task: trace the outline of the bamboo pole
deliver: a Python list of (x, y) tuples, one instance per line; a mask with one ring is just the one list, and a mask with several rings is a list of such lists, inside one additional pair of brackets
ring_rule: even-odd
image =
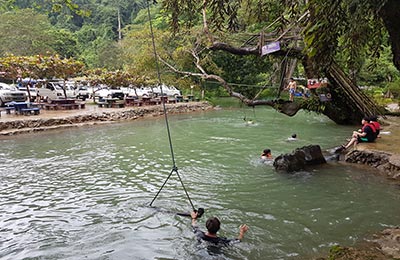
[(358, 88), (347, 76), (339, 67), (336, 63), (333, 63), (328, 70), (328, 72), (332, 78), (336, 81), (337, 85), (342, 88), (348, 98), (350, 98), (352, 103), (354, 103), (358, 110), (362, 113), (369, 115), (380, 114), (379, 108), (376, 105), (367, 95), (358, 89)]

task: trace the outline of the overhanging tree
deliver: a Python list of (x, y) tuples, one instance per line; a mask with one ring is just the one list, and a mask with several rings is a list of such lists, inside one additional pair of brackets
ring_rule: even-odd
[[(265, 17), (271, 18), (271, 9), (275, 8), (276, 17), (281, 15), (283, 21), (287, 21), (286, 17), (295, 21), (304, 14), (306, 19), (295, 25), (305, 29), (301, 35), (304, 39), (303, 45), (287, 46), (286, 51), (274, 54), (295, 56), (301, 60), (308, 77), (328, 76), (331, 81), (332, 102), (322, 104), (316, 99), (298, 104), (297, 107), (320, 111), (339, 124), (359, 123), (361, 117), (365, 114), (377, 113), (378, 109), (357, 87), (354, 81), (359, 64), (357, 57), (366, 53), (377, 56), (385, 27), (389, 31), (395, 64), (400, 52), (396, 49), (398, 42), (393, 35), (398, 32), (396, 15), (400, 10), (398, 2), (393, 0), (371, 0), (367, 1), (347, 0), (332, 1), (310, 0), (307, 4), (301, 1), (239, 1), (205, 0), (191, 8), (182, 8), (184, 1), (170, 0), (164, 0), (164, 5), (171, 13), (171, 23), (177, 30), (179, 24), (186, 19), (192, 20), (199, 19), (193, 13), (196, 8), (203, 11), (203, 33), (208, 36), (207, 50), (223, 50), (239, 55), (259, 55), (260, 45), (258, 44), (251, 47), (237, 47), (233, 44), (229, 43), (226, 34), (219, 33), (222, 28), (226, 28), (232, 33), (247, 31), (256, 28), (265, 28)], [(346, 56), (350, 58), (339, 66), (335, 63), (335, 59), (340, 48), (349, 51)], [(253, 105), (267, 102), (241, 97), (248, 105)], [(224, 86), (231, 95), (239, 97), (228, 84)], [(195, 53), (197, 69), (202, 61), (202, 56)], [(346, 74), (340, 69), (341, 65), (345, 68), (353, 80), (349, 80)], [(198, 69), (205, 79), (210, 76), (204, 70)], [(197, 41), (193, 51), (199, 46)], [(188, 9), (192, 15), (187, 15)], [(276, 24), (284, 25), (282, 21)], [(282, 108), (280, 103), (277, 108)], [(181, 71), (175, 67), (175, 71)], [(281, 32), (286, 32), (284, 28)]]

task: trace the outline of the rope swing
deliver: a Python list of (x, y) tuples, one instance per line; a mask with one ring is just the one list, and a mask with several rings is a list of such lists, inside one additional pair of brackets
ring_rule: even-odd
[[(193, 210), (194, 211), (198, 212), (198, 218), (204, 213), (204, 209), (200, 208), (196, 210), (181, 178), (177, 168), (174, 153), (169, 125), (166, 107), (164, 98), (161, 99), (167, 132), (172, 162), (172, 169), (170, 173), (164, 182), (151, 202), (150, 205), (151, 206), (158, 196), (166, 184), (173, 173), (176, 173), (184, 191)], [(159, 65), (158, 57), (156, 49), (155, 40), (153, 29), (151, 16), (150, 11), (150, 4), (147, 0), (147, 8), (149, 23), (152, 42), (153, 52), (154, 53), (156, 69), (162, 97), (164, 96), (162, 85), (161, 75)], [(187, 216), (187, 214), (178, 214), (183, 216)]]

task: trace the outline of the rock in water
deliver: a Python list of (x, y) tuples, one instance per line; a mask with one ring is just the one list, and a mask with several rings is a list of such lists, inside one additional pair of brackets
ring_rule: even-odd
[(289, 154), (284, 154), (277, 157), (274, 161), (273, 165), (277, 171), (292, 172), (302, 170), (308, 165), (316, 165), (326, 163), (326, 161), (322, 153), (321, 149), (319, 145), (311, 145), (298, 148)]

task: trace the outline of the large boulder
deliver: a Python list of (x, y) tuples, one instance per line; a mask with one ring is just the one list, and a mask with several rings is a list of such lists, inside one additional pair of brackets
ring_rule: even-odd
[(308, 165), (316, 165), (326, 163), (326, 161), (322, 153), (321, 149), (319, 145), (311, 145), (298, 148), (291, 153), (287, 154), (279, 155), (274, 161), (273, 165), (277, 171), (292, 172), (303, 170)]

